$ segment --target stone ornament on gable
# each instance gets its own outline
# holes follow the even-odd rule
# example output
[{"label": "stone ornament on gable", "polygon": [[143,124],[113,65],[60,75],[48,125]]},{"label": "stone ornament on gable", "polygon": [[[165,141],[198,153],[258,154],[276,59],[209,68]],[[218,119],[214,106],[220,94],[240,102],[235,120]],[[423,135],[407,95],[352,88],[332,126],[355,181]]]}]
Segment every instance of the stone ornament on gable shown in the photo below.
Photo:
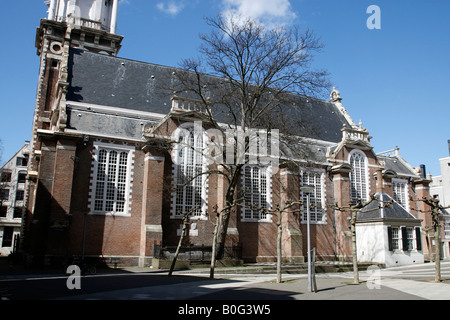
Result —
[{"label": "stone ornament on gable", "polygon": [[334,87],[333,86],[333,90],[330,95],[330,101],[333,102],[340,102],[342,99],[340,95],[340,92]]}]

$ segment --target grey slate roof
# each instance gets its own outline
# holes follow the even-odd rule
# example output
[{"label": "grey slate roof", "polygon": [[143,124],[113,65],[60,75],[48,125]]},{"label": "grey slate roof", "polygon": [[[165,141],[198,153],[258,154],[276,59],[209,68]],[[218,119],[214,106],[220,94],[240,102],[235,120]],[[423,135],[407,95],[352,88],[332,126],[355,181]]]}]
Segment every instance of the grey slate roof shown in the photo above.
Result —
[{"label": "grey slate roof", "polygon": [[378,155],[378,158],[384,161],[385,163],[385,169],[389,170],[393,170],[397,175],[402,176],[418,176],[416,175],[418,174],[413,171],[406,165],[402,159],[394,155],[390,156],[384,156]]},{"label": "grey slate roof", "polygon": [[171,107],[170,98],[170,92],[157,88],[157,80],[162,78],[166,79],[173,72],[173,68],[169,68],[141,62],[123,59],[89,52],[77,49],[71,49],[69,61],[69,87],[67,95],[67,100],[121,108],[127,109],[165,114],[169,112]]},{"label": "grey slate roof", "polygon": [[[378,219],[398,219],[415,220],[417,219],[404,208],[394,200],[392,204],[387,205],[385,202],[391,201],[392,199],[388,194],[379,192],[374,195],[376,199],[361,209],[357,214],[357,221],[371,220]],[[384,208],[380,208],[381,205]]]},{"label": "grey slate roof", "polygon": [[[170,113],[172,92],[169,88],[175,72],[179,69],[88,52],[78,49],[71,49],[69,63],[69,87],[67,95],[67,101],[80,102],[146,112],[158,113],[164,115]],[[295,128],[294,134],[298,136],[339,143],[342,138],[341,130],[344,124],[349,125],[343,114],[339,110],[335,104],[327,101],[296,95],[294,97],[296,107],[290,106],[282,106],[274,112],[271,120],[275,119],[279,126],[289,126]],[[217,121],[227,123],[227,114],[220,110],[212,110]]]}]

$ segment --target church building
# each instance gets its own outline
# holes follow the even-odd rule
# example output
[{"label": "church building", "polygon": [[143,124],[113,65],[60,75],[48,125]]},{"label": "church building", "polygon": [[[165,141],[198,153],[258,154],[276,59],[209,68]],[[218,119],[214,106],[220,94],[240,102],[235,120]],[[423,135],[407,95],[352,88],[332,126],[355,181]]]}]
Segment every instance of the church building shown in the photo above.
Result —
[{"label": "church building", "polygon": [[[214,206],[224,207],[225,180],[219,175],[194,175],[208,164],[200,157],[194,156],[191,151],[202,143],[202,135],[195,130],[195,124],[203,120],[201,103],[190,97],[174,94],[167,85],[174,82],[179,69],[117,57],[123,37],[116,34],[118,0],[50,0],[47,18],[41,20],[36,36],[37,53],[40,58],[40,68],[31,140],[25,203],[27,209],[24,219],[23,249],[31,263],[48,264],[68,256],[82,254],[90,258],[113,259],[121,266],[151,266],[163,248],[177,245],[183,226],[183,212],[192,212],[185,244],[197,247],[211,246],[215,220]],[[305,200],[308,196],[301,192],[300,186],[311,185],[315,188],[310,195],[311,246],[316,248],[317,259],[327,260],[351,260],[350,212],[336,210],[334,205],[345,206],[359,199],[364,203],[370,201],[372,194],[379,193],[396,202],[393,215],[363,214],[359,222],[364,226],[371,223],[370,237],[387,239],[383,247],[393,253],[416,256],[414,260],[396,259],[402,263],[421,262],[428,251],[424,226],[429,222],[427,217],[418,211],[424,204],[413,200],[428,195],[429,183],[422,168],[413,168],[400,156],[398,149],[378,154],[374,152],[368,130],[353,121],[343,105],[340,92],[334,88],[328,101],[297,95],[293,98],[301,110],[292,116],[301,116],[305,123],[314,123],[314,130],[298,130],[298,152],[294,153],[280,145],[280,159],[295,158],[297,166],[280,166],[276,172],[266,166],[244,165],[239,184],[248,205],[272,208],[286,199]],[[252,209],[248,206],[240,206],[230,218],[225,246],[239,249],[238,259],[248,262],[273,262],[276,258],[277,219],[264,211]],[[306,212],[287,212],[283,219],[283,258],[285,262],[304,262],[306,255]],[[369,252],[368,237],[358,237],[364,252],[361,257],[369,262],[385,263]],[[402,246],[402,237],[411,237],[410,246]],[[163,143],[174,136],[177,142],[168,147]],[[218,114],[218,122],[227,122],[226,116]],[[410,228],[402,234],[402,227]]]}]

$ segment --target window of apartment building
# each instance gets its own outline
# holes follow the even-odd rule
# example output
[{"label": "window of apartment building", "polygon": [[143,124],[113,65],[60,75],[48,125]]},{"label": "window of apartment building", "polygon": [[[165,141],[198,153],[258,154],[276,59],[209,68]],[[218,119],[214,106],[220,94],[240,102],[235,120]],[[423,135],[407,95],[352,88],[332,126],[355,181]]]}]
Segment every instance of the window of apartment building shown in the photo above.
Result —
[{"label": "window of apartment building", "polygon": [[406,209],[408,210],[408,198],[407,181],[405,180],[401,180],[393,179],[392,181],[393,195],[393,199],[396,201]]},{"label": "window of apartment building", "polygon": [[8,208],[7,206],[0,206],[0,218],[6,218],[7,214]]},{"label": "window of apartment building", "polygon": [[388,233],[389,251],[393,251],[404,250],[402,251],[422,250],[421,239],[421,231],[419,227],[392,227],[388,226]]},{"label": "window of apartment building", "polygon": [[[315,222],[323,222],[324,212],[324,196],[323,175],[323,171],[314,171],[302,170],[300,182],[301,186],[305,185],[309,185],[314,186],[314,191],[310,195],[310,221],[314,223]],[[300,198],[305,204],[307,201],[307,194],[300,191]],[[307,221],[306,212],[306,204],[304,207],[305,212],[302,215],[302,221],[305,222]]]},{"label": "window of apartment building", "polygon": [[25,183],[27,174],[26,172],[19,172],[18,176],[18,180],[17,183]]},{"label": "window of apartment building", "polygon": [[28,164],[28,157],[29,156],[25,155],[22,157],[17,157],[16,160],[16,165],[19,166],[27,166]]},{"label": "window of apartment building", "polygon": [[203,174],[206,170],[204,158],[202,152],[204,145],[203,129],[197,129],[190,125],[189,126],[180,128],[177,134],[178,143],[174,150],[174,185],[175,193],[173,194],[172,213],[172,218],[178,218],[191,211],[191,217],[195,217],[199,218],[206,217],[206,174]]},{"label": "window of apartment building", "polygon": [[24,199],[24,190],[17,190],[16,193],[16,199],[14,200],[19,201],[23,201]]},{"label": "window of apartment building", "polygon": [[22,212],[23,208],[21,207],[16,207],[14,208],[13,217],[15,219],[22,218]]},{"label": "window of apartment building", "polygon": [[129,206],[131,190],[131,184],[134,150],[134,148],[122,145],[107,144],[95,142],[94,145],[94,160],[92,185],[90,209],[92,214],[108,214],[129,215]]},{"label": "window of apartment building", "polygon": [[271,221],[271,216],[264,211],[264,209],[270,209],[271,205],[271,175],[270,173],[271,167],[263,167],[247,165],[243,167],[242,183],[244,198],[242,210],[242,221]]},{"label": "window of apartment building", "polygon": [[368,199],[368,190],[367,167],[367,158],[363,152],[359,150],[352,150],[350,157],[350,163],[352,170],[350,173],[350,183],[351,191],[350,189],[351,201],[356,204],[356,200],[359,199],[363,202],[366,202]]},{"label": "window of apartment building", "polygon": [[1,174],[1,178],[0,182],[7,183],[7,182],[11,182],[12,174],[11,172],[6,171],[2,171]]},{"label": "window of apartment building", "polygon": [[9,189],[0,189],[0,201],[8,201],[9,199],[9,191],[10,193]]},{"label": "window of apartment building", "polygon": [[12,247],[13,237],[14,228],[12,227],[4,227],[3,232],[2,247]]}]

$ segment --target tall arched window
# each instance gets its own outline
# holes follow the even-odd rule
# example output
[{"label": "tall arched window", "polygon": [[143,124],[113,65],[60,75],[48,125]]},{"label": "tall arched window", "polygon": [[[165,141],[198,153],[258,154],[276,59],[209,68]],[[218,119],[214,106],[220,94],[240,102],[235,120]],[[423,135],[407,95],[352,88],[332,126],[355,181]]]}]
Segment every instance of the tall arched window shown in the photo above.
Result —
[{"label": "tall arched window", "polygon": [[90,194],[90,208],[92,214],[107,214],[130,216],[130,210],[133,168],[134,147],[96,142],[94,144],[93,171],[91,177],[92,188]]},{"label": "tall arched window", "polygon": [[191,215],[193,217],[200,217],[205,215],[206,205],[206,178],[203,153],[204,145],[203,130],[194,130],[194,125],[186,128],[181,128],[178,135],[178,143],[174,151],[174,190],[172,210],[172,217],[179,217],[195,208]]},{"label": "tall arched window", "polygon": [[242,221],[252,221],[271,222],[271,216],[262,210],[260,209],[270,209],[271,205],[271,195],[272,191],[271,182],[271,167],[245,165],[242,169],[242,183],[244,198],[242,209]]},{"label": "tall arched window", "polygon": [[359,199],[363,202],[366,202],[368,199],[368,192],[367,169],[367,159],[364,153],[358,150],[353,150],[350,156],[350,164],[352,168],[350,175],[351,199],[352,203],[356,203],[356,200]]},{"label": "tall arched window", "polygon": [[[324,201],[324,186],[323,177],[324,173],[318,170],[306,169],[302,169],[300,180],[300,186],[309,185],[314,186],[314,191],[310,195],[310,202],[311,206],[310,211],[310,216],[311,222],[316,223],[324,222],[324,216],[325,212],[324,207],[325,202]],[[300,199],[306,204],[307,200],[307,194],[300,191]],[[307,220],[306,214],[302,214],[302,222],[306,222]],[[304,209],[307,209],[305,204]]]}]

